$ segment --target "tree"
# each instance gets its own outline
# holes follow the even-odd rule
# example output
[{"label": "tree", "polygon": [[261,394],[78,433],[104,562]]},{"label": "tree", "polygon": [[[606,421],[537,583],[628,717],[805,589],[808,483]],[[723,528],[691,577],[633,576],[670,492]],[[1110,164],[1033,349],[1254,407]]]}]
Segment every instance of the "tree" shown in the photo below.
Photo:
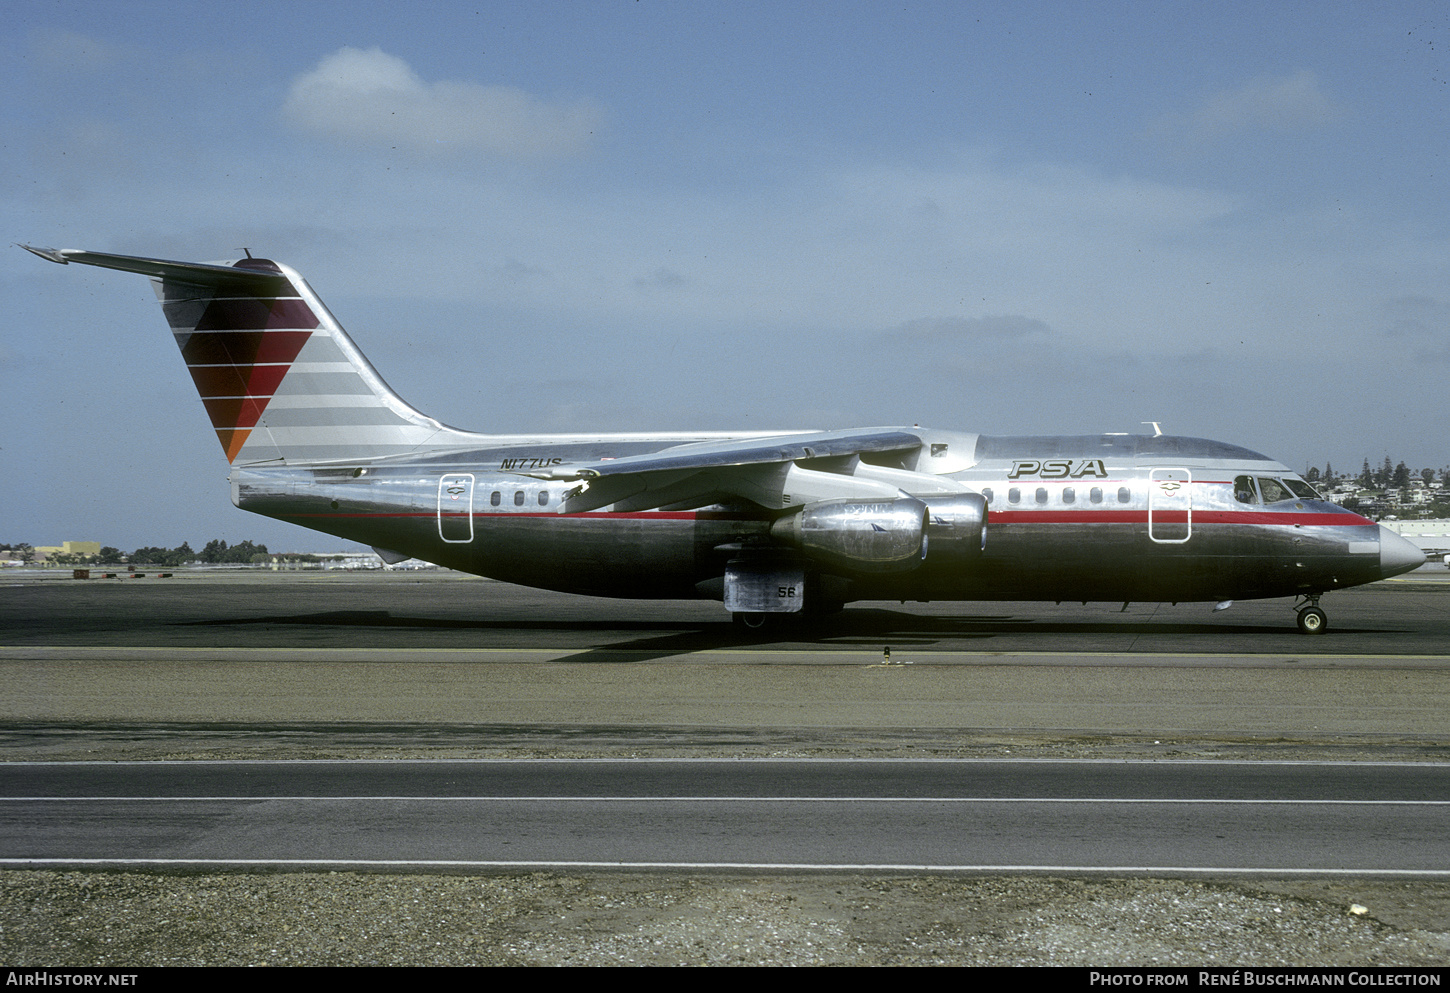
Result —
[{"label": "tree", "polygon": [[238,563],[252,563],[258,561],[257,556],[265,556],[268,552],[266,546],[261,544],[255,544],[249,540],[245,540],[230,547],[227,551],[224,561]]},{"label": "tree", "polygon": [[1310,466],[1305,475],[1306,481],[1312,484],[1319,481],[1321,477],[1320,469]]},{"label": "tree", "polygon": [[1373,483],[1378,488],[1386,488],[1390,486],[1394,475],[1394,467],[1389,456],[1387,454],[1381,467],[1373,473]]},{"label": "tree", "polygon": [[1395,467],[1393,471],[1392,482],[1393,486],[1400,489],[1405,489],[1410,486],[1411,478],[1410,471],[1405,463],[1401,461]]},{"label": "tree", "polygon": [[1374,484],[1374,476],[1366,456],[1364,460],[1362,472],[1357,479],[1358,484],[1365,489],[1371,488]]},{"label": "tree", "polygon": [[143,564],[173,566],[178,566],[195,560],[197,556],[186,541],[179,546],[173,549],[150,546],[139,548],[132,553],[129,560],[132,565]]},{"label": "tree", "polygon": [[123,559],[123,554],[118,548],[111,546],[103,546],[100,550],[98,556],[99,562],[103,564],[115,564],[120,563]]}]

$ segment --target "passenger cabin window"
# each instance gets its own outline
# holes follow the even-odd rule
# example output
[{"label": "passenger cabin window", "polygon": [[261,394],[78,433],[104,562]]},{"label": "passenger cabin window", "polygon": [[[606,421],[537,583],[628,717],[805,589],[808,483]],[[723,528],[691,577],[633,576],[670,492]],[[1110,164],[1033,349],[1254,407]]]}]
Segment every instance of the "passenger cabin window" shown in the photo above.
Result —
[{"label": "passenger cabin window", "polygon": [[500,491],[493,491],[490,498],[491,505],[496,507],[501,504],[501,495]]},{"label": "passenger cabin window", "polygon": [[1090,490],[1090,494],[1089,498],[1091,503],[1100,504],[1103,500],[1103,490],[1099,487],[1092,487]]},{"label": "passenger cabin window", "polygon": [[547,505],[549,499],[547,490],[541,490],[538,495],[538,503],[541,507]]},{"label": "passenger cabin window", "polygon": [[1062,493],[1062,499],[1064,504],[1071,504],[1075,502],[1075,491],[1073,487],[1065,487]]},{"label": "passenger cabin window", "polygon": [[1293,495],[1279,480],[1268,477],[1258,477],[1258,482],[1265,503],[1274,503],[1279,501],[1292,499]]},{"label": "passenger cabin window", "polygon": [[1126,504],[1130,502],[1131,496],[1129,488],[1125,487],[1119,487],[1117,495],[1117,499],[1120,504]]},{"label": "passenger cabin window", "polygon": [[517,506],[523,506],[525,501],[525,495],[524,491],[520,490],[514,494],[514,504]]},{"label": "passenger cabin window", "polygon": [[1256,488],[1252,477],[1245,475],[1235,477],[1234,484],[1234,495],[1237,502],[1248,504],[1255,504],[1259,502]]},{"label": "passenger cabin window", "polygon": [[993,499],[993,490],[990,488],[983,488],[981,492],[984,498],[989,505]]},{"label": "passenger cabin window", "polygon": [[1046,488],[1040,487],[1036,489],[1035,495],[1035,499],[1038,504],[1046,504],[1048,500],[1048,492]]},{"label": "passenger cabin window", "polygon": [[1020,502],[1021,497],[1021,493],[1019,488],[1014,487],[1009,489],[1008,497],[1009,503],[1015,504]]}]

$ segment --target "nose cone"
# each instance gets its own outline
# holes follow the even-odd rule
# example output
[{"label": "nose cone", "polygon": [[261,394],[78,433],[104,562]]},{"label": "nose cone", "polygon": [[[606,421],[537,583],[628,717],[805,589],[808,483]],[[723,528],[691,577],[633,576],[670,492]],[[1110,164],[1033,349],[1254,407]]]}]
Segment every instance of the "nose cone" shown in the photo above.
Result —
[{"label": "nose cone", "polygon": [[1380,565],[1381,579],[1411,571],[1426,562],[1426,556],[1420,548],[1381,524],[1379,528],[1380,548]]}]

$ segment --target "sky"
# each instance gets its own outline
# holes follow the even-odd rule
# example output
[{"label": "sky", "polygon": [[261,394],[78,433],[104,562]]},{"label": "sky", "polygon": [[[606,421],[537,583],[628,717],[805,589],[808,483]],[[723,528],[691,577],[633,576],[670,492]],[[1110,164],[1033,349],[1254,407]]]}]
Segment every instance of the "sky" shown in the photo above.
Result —
[{"label": "sky", "polygon": [[[1241,444],[1296,467],[1405,461],[1413,470],[1450,464],[1450,13],[1443,3],[668,2],[279,3],[11,1],[0,35],[0,210],[6,241],[198,261],[270,256],[300,270],[394,389],[422,411],[461,428],[488,432],[808,429],[907,424],[1000,435],[1163,430]],[[277,550],[332,550],[341,542],[232,508],[222,453],[144,277],[43,261],[12,247],[1,253],[0,542],[93,540],[123,548],[251,539]]]}]

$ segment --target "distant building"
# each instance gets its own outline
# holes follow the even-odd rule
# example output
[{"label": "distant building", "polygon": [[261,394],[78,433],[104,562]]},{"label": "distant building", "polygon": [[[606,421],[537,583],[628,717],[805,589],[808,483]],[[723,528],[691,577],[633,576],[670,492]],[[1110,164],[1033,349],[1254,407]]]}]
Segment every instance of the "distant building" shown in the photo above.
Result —
[{"label": "distant building", "polygon": [[47,559],[57,554],[76,555],[99,555],[102,546],[99,542],[85,541],[64,541],[61,546],[34,546],[36,560]]},{"label": "distant building", "polygon": [[1383,525],[1415,544],[1429,555],[1442,555],[1450,552],[1450,519],[1433,519],[1429,520],[1383,520]]}]

